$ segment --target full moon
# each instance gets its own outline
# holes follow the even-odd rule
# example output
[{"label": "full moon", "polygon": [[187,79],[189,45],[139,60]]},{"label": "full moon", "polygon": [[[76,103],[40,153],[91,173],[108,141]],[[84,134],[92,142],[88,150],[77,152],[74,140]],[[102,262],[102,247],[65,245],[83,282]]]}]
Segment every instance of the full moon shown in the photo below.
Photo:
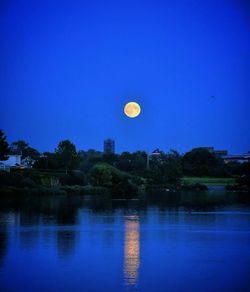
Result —
[{"label": "full moon", "polygon": [[128,117],[133,118],[137,117],[141,112],[141,108],[139,104],[136,102],[130,102],[126,104],[124,108],[124,112]]}]

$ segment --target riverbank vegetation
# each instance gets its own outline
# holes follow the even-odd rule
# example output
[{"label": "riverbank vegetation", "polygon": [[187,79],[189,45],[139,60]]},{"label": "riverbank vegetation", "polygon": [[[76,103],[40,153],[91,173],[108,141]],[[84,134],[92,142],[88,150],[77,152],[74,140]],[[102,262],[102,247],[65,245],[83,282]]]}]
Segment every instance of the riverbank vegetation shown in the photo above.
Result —
[{"label": "riverbank vegetation", "polygon": [[144,151],[128,152],[124,152],[120,154],[104,153],[94,150],[82,151],[78,151],[73,143],[68,140],[61,141],[56,148],[54,152],[45,152],[41,154],[35,149],[31,147],[24,141],[15,141],[9,146],[3,133],[1,131],[0,144],[0,149],[2,160],[6,159],[9,153],[13,152],[22,153],[24,158],[31,162],[29,166],[23,169],[19,167],[11,168],[10,172],[0,171],[0,193],[49,193],[53,194],[62,193],[74,193],[85,194],[108,193],[114,196],[119,196],[126,197],[148,189],[179,190],[205,190],[212,185],[222,185],[229,189],[246,190],[250,190],[249,178],[250,176],[250,162],[242,163],[229,163],[225,164],[221,158],[215,156],[214,154],[203,148],[197,148],[182,155],[173,149],[168,152],[158,151],[150,156]]},{"label": "riverbank vegetation", "polygon": [[209,186],[219,185],[224,186],[234,184],[236,183],[236,177],[198,177],[188,177],[186,176],[182,178],[182,182],[185,183],[189,184],[193,184],[197,183],[202,184]]}]

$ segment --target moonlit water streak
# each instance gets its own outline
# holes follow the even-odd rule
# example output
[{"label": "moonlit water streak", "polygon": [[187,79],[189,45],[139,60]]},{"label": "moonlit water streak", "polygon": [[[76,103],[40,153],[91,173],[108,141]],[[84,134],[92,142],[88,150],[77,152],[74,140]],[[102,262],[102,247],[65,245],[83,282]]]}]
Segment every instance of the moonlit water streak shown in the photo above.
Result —
[{"label": "moonlit water streak", "polygon": [[125,231],[124,254],[124,281],[125,287],[131,290],[135,289],[138,283],[139,270],[140,262],[140,234],[139,227],[140,229],[139,218],[137,215],[125,216]]}]

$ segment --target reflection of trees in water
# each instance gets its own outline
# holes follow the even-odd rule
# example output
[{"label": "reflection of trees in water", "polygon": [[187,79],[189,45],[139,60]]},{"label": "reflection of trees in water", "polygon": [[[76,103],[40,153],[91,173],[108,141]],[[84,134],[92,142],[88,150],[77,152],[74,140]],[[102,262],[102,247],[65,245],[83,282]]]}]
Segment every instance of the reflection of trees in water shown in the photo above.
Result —
[{"label": "reflection of trees in water", "polygon": [[[11,211],[14,215],[18,214],[18,220],[15,219],[15,224],[20,225],[25,227],[20,232],[20,243],[22,247],[31,248],[35,246],[39,240],[40,233],[33,229],[34,226],[48,225],[69,225],[73,226],[77,223],[78,217],[78,210],[84,207],[89,208],[93,213],[106,214],[100,223],[109,224],[113,224],[117,220],[116,213],[118,210],[125,213],[125,246],[124,253],[125,257],[124,270],[124,277],[126,277],[128,283],[135,283],[138,276],[139,260],[139,220],[138,216],[130,216],[131,210],[140,210],[140,222],[147,222],[151,206],[160,209],[159,216],[159,222],[165,223],[167,221],[173,224],[178,224],[182,219],[187,223],[212,223],[218,217],[205,214],[199,216],[187,214],[181,214],[180,209],[188,212],[195,211],[213,211],[216,206],[232,203],[242,202],[245,195],[241,193],[219,192],[196,192],[192,191],[186,192],[170,192],[153,190],[140,197],[140,201],[126,200],[113,200],[109,197],[99,196],[84,197],[78,196],[39,197],[11,198],[0,198],[0,208],[1,214],[5,214]],[[59,253],[62,255],[69,255],[73,253],[77,239],[77,232],[70,230],[65,231],[64,228],[56,234]],[[8,246],[8,234],[5,224],[0,229],[0,265],[2,265]],[[104,234],[105,242],[109,243],[112,242],[114,234],[108,230]],[[171,207],[173,212],[177,212],[174,216],[165,211]],[[44,231],[42,235],[54,236]],[[93,216],[94,220],[101,220]]]},{"label": "reflection of trees in water", "polygon": [[0,229],[1,227],[0,236],[0,268],[2,267],[4,263],[4,259],[6,255],[8,246],[8,236],[7,231],[5,226],[1,226]]},{"label": "reflection of trees in water", "polygon": [[145,202],[147,206],[156,206],[160,208],[169,207],[182,207],[187,209],[200,208],[209,210],[209,208],[213,208],[215,206],[225,205],[225,204],[242,202],[240,193],[227,192],[223,191],[187,191],[175,192],[167,191],[163,189],[155,190],[157,189],[150,189],[145,197]]},{"label": "reflection of trees in water", "polygon": [[0,199],[0,210],[3,210],[5,212],[11,211],[20,212],[20,225],[38,225],[43,224],[47,225],[51,223],[57,223],[61,225],[71,225],[76,223],[77,218],[77,213],[78,209],[82,206],[83,201],[83,197],[77,198],[79,197],[68,198],[63,196],[61,197],[32,197],[24,198],[21,200],[18,198],[13,198],[8,200]]},{"label": "reflection of trees in water", "polygon": [[132,215],[134,216],[129,216],[125,217],[125,231],[124,254],[124,282],[126,286],[131,288],[136,286],[138,282],[139,271],[140,259],[140,244],[139,217],[136,215]]},{"label": "reflection of trees in water", "polygon": [[24,230],[20,231],[20,244],[22,248],[27,249],[31,249],[38,245],[39,241],[39,231],[35,230]]},{"label": "reflection of trees in water", "polygon": [[29,209],[25,209],[20,212],[19,223],[21,226],[30,225],[38,225],[40,221],[40,214],[38,212],[31,210],[28,208]]},{"label": "reflection of trees in water", "polygon": [[79,232],[77,232],[74,230],[60,230],[56,232],[57,240],[57,245],[58,253],[60,257],[66,257],[71,256],[74,252],[78,235],[79,235]]},{"label": "reflection of trees in water", "polygon": [[61,206],[61,207],[57,209],[57,211],[54,216],[55,216],[55,220],[58,225],[72,225],[76,224],[77,220],[77,209],[71,206]]},{"label": "reflection of trees in water", "polygon": [[92,210],[92,212],[97,213],[108,212],[106,211],[112,212],[113,207],[113,203],[109,196],[104,195],[94,196],[94,194],[91,198],[84,203],[85,206]]},{"label": "reflection of trees in water", "polygon": [[0,198],[0,211],[6,212],[11,211],[16,213],[20,211],[20,225],[33,225],[42,224],[49,225],[50,223],[62,225],[72,225],[76,223],[78,209],[84,207],[88,208],[94,213],[107,213],[111,214],[120,209],[127,210],[131,208],[143,210],[147,213],[148,207],[153,206],[160,208],[164,211],[165,208],[174,207],[174,208],[183,207],[187,209],[203,209],[210,210],[215,206],[231,203],[235,203],[242,202],[243,194],[233,193],[220,191],[208,192],[191,191],[175,192],[168,192],[165,190],[152,189],[141,195],[138,201],[124,200],[114,200],[110,197],[102,195],[96,196],[92,196],[86,199],[86,197],[78,196],[67,197],[65,196],[52,197]]}]

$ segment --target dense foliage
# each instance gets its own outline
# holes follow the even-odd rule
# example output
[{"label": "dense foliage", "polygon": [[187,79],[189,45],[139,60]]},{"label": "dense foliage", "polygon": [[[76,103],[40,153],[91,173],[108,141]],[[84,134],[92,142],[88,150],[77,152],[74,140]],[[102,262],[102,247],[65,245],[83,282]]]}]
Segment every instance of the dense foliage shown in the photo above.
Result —
[{"label": "dense foliage", "polygon": [[9,146],[7,140],[6,142],[6,137],[3,131],[0,128],[0,160],[7,160],[8,158],[9,150]]},{"label": "dense foliage", "polygon": [[98,163],[91,168],[89,172],[89,179],[91,183],[95,186],[101,186],[105,187],[112,188],[112,192],[115,194],[120,194],[124,195],[133,193],[136,194],[138,190],[137,186],[136,185],[133,181],[132,176],[125,172],[121,171],[114,167],[106,163]]},{"label": "dense foliage", "polygon": [[212,152],[202,148],[196,148],[186,153],[182,156],[177,151],[173,150],[166,153],[162,151],[157,151],[149,155],[144,151],[128,152],[124,152],[120,154],[104,153],[91,149],[87,151],[77,151],[76,146],[69,140],[64,140],[60,142],[54,152],[45,152],[41,154],[35,149],[31,147],[24,140],[19,140],[11,144],[10,151],[4,134],[0,129],[0,155],[2,160],[6,159],[9,153],[22,153],[22,158],[30,158],[34,161],[32,169],[29,173],[17,174],[11,174],[1,173],[0,186],[10,185],[17,186],[33,187],[38,185],[57,186],[72,186],[76,185],[83,186],[90,186],[110,189],[113,193],[117,194],[136,193],[139,187],[145,188],[149,185],[158,185],[167,187],[170,185],[179,187],[184,181],[182,180],[183,176],[208,177],[238,177],[238,184],[249,187],[250,166],[250,162],[241,164],[236,162],[226,163]]},{"label": "dense foliage", "polygon": [[239,172],[240,163],[234,163],[225,164],[221,158],[216,156],[213,152],[208,151],[207,149],[201,148],[196,148],[184,154],[182,161],[183,173],[187,176],[196,176],[200,177],[204,176],[217,177],[228,177]]},{"label": "dense foliage", "polygon": [[151,158],[149,171],[148,169],[146,176],[146,177],[150,179],[152,183],[159,184],[165,184],[163,183],[172,184],[176,184],[180,183],[180,179],[182,178],[182,170],[181,157],[178,153],[177,151],[172,150],[168,153],[166,153],[162,152],[158,155]]},{"label": "dense foliage", "polygon": [[35,149],[29,146],[30,145],[23,140],[19,140],[14,142],[13,142],[10,147],[11,153],[15,153],[20,154],[22,155],[22,159],[29,157],[33,159],[37,159],[39,157],[40,153]]},{"label": "dense foliage", "polygon": [[74,144],[68,140],[64,140],[59,143],[57,148],[55,151],[58,162],[61,168],[70,169],[74,169],[76,166],[77,168],[77,153],[76,148]]}]

